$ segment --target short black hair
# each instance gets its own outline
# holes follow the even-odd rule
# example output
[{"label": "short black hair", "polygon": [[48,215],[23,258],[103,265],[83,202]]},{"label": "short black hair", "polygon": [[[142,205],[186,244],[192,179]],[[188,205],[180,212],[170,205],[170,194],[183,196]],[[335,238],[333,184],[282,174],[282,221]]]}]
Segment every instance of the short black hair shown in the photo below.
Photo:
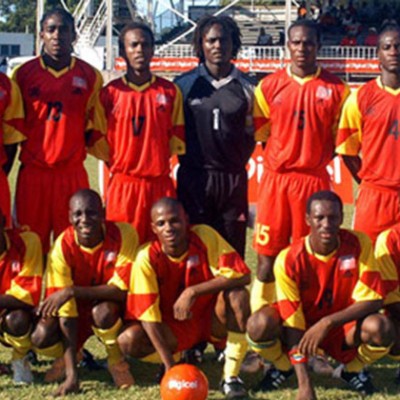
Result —
[{"label": "short black hair", "polygon": [[382,36],[388,32],[399,32],[400,34],[400,27],[397,23],[393,22],[386,22],[388,23],[384,23],[380,28],[378,36],[377,47],[379,48]]},{"label": "short black hair", "polygon": [[40,22],[40,29],[42,33],[43,31],[46,20],[55,15],[57,15],[72,28],[72,32],[76,35],[75,21],[73,15],[69,12],[63,8],[59,7],[50,10],[43,14],[43,15]]},{"label": "short black hair", "polygon": [[77,198],[92,198],[98,204],[100,208],[103,208],[103,202],[101,197],[97,192],[92,189],[88,188],[83,188],[85,189],[80,189],[73,194],[70,198],[70,206],[72,202],[72,201],[76,199]]},{"label": "short black hair", "polygon": [[338,204],[341,212],[343,215],[343,203],[341,199],[335,192],[328,190],[323,190],[314,193],[308,198],[306,206],[306,212],[309,216],[310,215],[312,202],[325,200],[326,201],[330,201]]},{"label": "short black hair", "polygon": [[124,26],[119,35],[118,39],[119,53],[122,54],[125,50],[125,43],[124,43],[127,32],[137,29],[139,29],[145,32],[150,36],[151,42],[151,46],[154,47],[155,41],[155,39],[154,34],[150,26],[144,22],[140,20],[136,20],[132,22],[131,22]]},{"label": "short black hair", "polygon": [[175,198],[165,196],[156,201],[152,206],[151,210],[151,214],[156,208],[161,207],[165,207],[178,208],[176,209],[182,208],[183,210],[183,206],[181,202]]},{"label": "short black hair", "polygon": [[231,17],[227,16],[214,16],[206,15],[199,20],[196,27],[193,38],[193,46],[195,54],[200,60],[201,63],[205,61],[202,45],[203,36],[210,30],[213,25],[220,25],[224,31],[230,35],[232,42],[233,47],[232,50],[232,59],[236,58],[241,46],[241,35],[239,27],[236,23]]},{"label": "short black hair", "polygon": [[314,31],[315,32],[318,44],[322,43],[321,42],[321,34],[319,26],[314,21],[306,19],[299,19],[301,20],[297,20],[290,25],[288,29],[288,38],[290,38],[290,33],[293,28],[300,27],[304,27]]}]

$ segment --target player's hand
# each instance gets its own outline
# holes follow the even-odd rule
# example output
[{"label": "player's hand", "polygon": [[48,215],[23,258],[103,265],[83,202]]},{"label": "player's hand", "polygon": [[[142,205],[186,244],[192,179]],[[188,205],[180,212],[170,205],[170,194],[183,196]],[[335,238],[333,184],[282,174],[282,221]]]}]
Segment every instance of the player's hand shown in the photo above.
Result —
[{"label": "player's hand", "polygon": [[174,314],[174,318],[178,320],[186,320],[191,318],[192,316],[191,308],[195,301],[195,297],[192,289],[189,287],[184,290],[176,301],[173,308]]},{"label": "player's hand", "polygon": [[67,301],[73,297],[73,290],[69,287],[56,292],[51,295],[44,300],[38,307],[37,314],[45,317],[56,316],[58,311]]},{"label": "player's hand", "polygon": [[319,346],[328,334],[330,329],[330,325],[329,321],[323,318],[318,322],[309,328],[305,333],[300,341],[298,348],[300,353],[309,356],[313,356],[318,354]]},{"label": "player's hand", "polygon": [[71,393],[78,393],[80,389],[79,388],[79,382],[77,378],[69,378],[67,377],[63,383],[59,386],[54,394],[56,396],[64,396]]},{"label": "player's hand", "polygon": [[314,390],[313,387],[306,385],[308,386],[301,387],[300,386],[296,395],[296,400],[316,400],[317,398]]}]

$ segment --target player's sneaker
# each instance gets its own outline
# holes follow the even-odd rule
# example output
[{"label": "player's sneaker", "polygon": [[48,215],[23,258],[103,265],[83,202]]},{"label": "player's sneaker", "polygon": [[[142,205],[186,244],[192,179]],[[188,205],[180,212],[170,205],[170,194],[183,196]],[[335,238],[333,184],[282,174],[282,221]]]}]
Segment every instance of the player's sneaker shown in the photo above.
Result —
[{"label": "player's sneaker", "polygon": [[192,347],[192,348],[183,352],[183,354],[182,358],[184,362],[189,364],[196,365],[202,363],[204,355],[204,352],[207,346],[207,342],[200,342]]},{"label": "player's sneaker", "polygon": [[341,364],[335,369],[333,373],[333,377],[338,378],[344,381],[350,385],[353,389],[357,391],[363,395],[370,395],[377,391],[374,386],[370,375],[367,371],[363,370],[359,372],[349,372],[345,371],[345,365]]},{"label": "player's sneaker", "polygon": [[53,363],[49,370],[47,370],[47,371],[44,378],[44,382],[49,383],[58,382],[64,379],[65,375],[65,364],[64,359],[65,358],[61,357],[60,358],[56,358]]},{"label": "player's sneaker", "polygon": [[33,377],[31,372],[30,365],[26,356],[24,358],[16,360],[13,360],[11,364],[12,365],[13,375],[13,380],[16,385],[22,385],[31,384],[33,381]]},{"label": "player's sneaker", "polygon": [[115,386],[121,389],[126,389],[134,385],[135,382],[130,370],[129,364],[123,360],[119,362],[107,367],[113,379]]},{"label": "player's sneaker", "polygon": [[220,386],[221,391],[225,396],[227,400],[231,400],[248,399],[248,394],[243,382],[240,378],[236,377],[231,377],[231,378],[221,381]]},{"label": "player's sneaker", "polygon": [[272,366],[266,370],[262,379],[255,387],[253,390],[255,392],[267,392],[275,390],[279,388],[283,383],[286,380],[294,374],[294,370],[292,369],[285,371],[277,369],[273,366]]}]

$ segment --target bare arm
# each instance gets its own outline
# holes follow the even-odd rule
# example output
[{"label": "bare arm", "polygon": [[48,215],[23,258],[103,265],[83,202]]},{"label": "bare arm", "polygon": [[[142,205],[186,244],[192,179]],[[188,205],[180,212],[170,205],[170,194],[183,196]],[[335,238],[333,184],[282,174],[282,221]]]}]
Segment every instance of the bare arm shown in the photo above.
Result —
[{"label": "bare arm", "polygon": [[167,371],[175,364],[171,350],[169,349],[161,328],[161,323],[157,322],[141,322],[143,327],[155,349],[159,354],[164,365]]},{"label": "bare arm", "polygon": [[11,144],[7,145],[4,145],[5,152],[7,157],[7,161],[6,162],[3,166],[3,169],[6,175],[8,175],[12,168],[15,157],[17,150],[17,144]]},{"label": "bare arm", "polygon": [[63,338],[65,367],[66,377],[64,381],[58,388],[55,395],[63,396],[69,393],[75,393],[79,391],[79,385],[77,369],[77,362],[76,358],[77,348],[76,349],[77,344],[76,340],[77,334],[77,318],[60,318],[59,323]]},{"label": "bare arm", "polygon": [[191,318],[191,308],[197,297],[202,295],[213,294],[226,290],[245,286],[250,283],[251,279],[250,275],[245,275],[240,278],[234,279],[230,279],[223,277],[218,277],[186,288],[181,294],[174,304],[174,317],[179,320],[185,320]]},{"label": "bare arm", "polygon": [[359,178],[358,174],[361,168],[362,161],[360,157],[358,156],[350,156],[342,155],[342,158],[346,166],[357,183],[359,184],[361,183],[361,179]]},{"label": "bare arm", "polygon": [[34,307],[18,299],[13,296],[4,294],[5,295],[0,295],[0,309],[14,310],[17,309],[31,310]]}]

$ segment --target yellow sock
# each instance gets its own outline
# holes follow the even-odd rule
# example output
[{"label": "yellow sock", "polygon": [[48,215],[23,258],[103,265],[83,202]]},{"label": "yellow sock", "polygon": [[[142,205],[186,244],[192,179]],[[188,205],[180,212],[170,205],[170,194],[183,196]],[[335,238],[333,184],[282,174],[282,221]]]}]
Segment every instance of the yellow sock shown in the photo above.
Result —
[{"label": "yellow sock", "polygon": [[245,334],[236,332],[228,331],[227,342],[225,353],[225,361],[223,373],[223,379],[227,379],[231,377],[237,377],[239,374],[241,364],[245,356],[248,346]]},{"label": "yellow sock", "polygon": [[250,300],[251,312],[253,313],[259,310],[265,306],[269,306],[273,304],[276,300],[276,295],[275,282],[269,282],[265,283],[260,281],[256,278],[253,283],[250,295]]},{"label": "yellow sock", "polygon": [[387,354],[389,355],[387,356],[393,360],[398,361],[400,361],[400,355]]},{"label": "yellow sock", "polygon": [[38,354],[51,358],[60,358],[63,356],[64,352],[64,348],[62,342],[58,342],[53,345],[46,348],[36,348],[35,346],[34,351]]},{"label": "yellow sock", "polygon": [[289,371],[292,367],[289,358],[286,353],[283,352],[281,342],[279,339],[263,342],[254,342],[247,334],[247,339],[250,346],[252,350],[259,354],[266,360],[274,364],[276,368],[283,371]]},{"label": "yellow sock", "polygon": [[390,350],[391,346],[387,347],[381,347],[373,346],[366,344],[361,344],[358,348],[356,357],[345,366],[346,371],[351,372],[358,372],[362,370],[364,366],[372,363],[378,360],[388,354]]},{"label": "yellow sock", "polygon": [[30,330],[28,333],[22,336],[17,337],[5,332],[3,334],[4,341],[8,344],[13,347],[12,356],[12,360],[22,359],[32,347],[30,335]]},{"label": "yellow sock", "polygon": [[107,329],[102,329],[91,326],[95,334],[105,346],[107,354],[107,361],[109,366],[116,364],[121,361],[123,357],[118,345],[117,340],[118,334],[123,324],[121,319],[119,318],[115,324],[111,328]]},{"label": "yellow sock", "polygon": [[[154,352],[140,359],[141,361],[146,362],[157,364],[163,363],[162,362],[161,357],[160,357],[158,352]],[[179,351],[178,353],[174,353],[173,356],[174,361],[176,362],[180,361],[181,357],[181,353]]]}]

